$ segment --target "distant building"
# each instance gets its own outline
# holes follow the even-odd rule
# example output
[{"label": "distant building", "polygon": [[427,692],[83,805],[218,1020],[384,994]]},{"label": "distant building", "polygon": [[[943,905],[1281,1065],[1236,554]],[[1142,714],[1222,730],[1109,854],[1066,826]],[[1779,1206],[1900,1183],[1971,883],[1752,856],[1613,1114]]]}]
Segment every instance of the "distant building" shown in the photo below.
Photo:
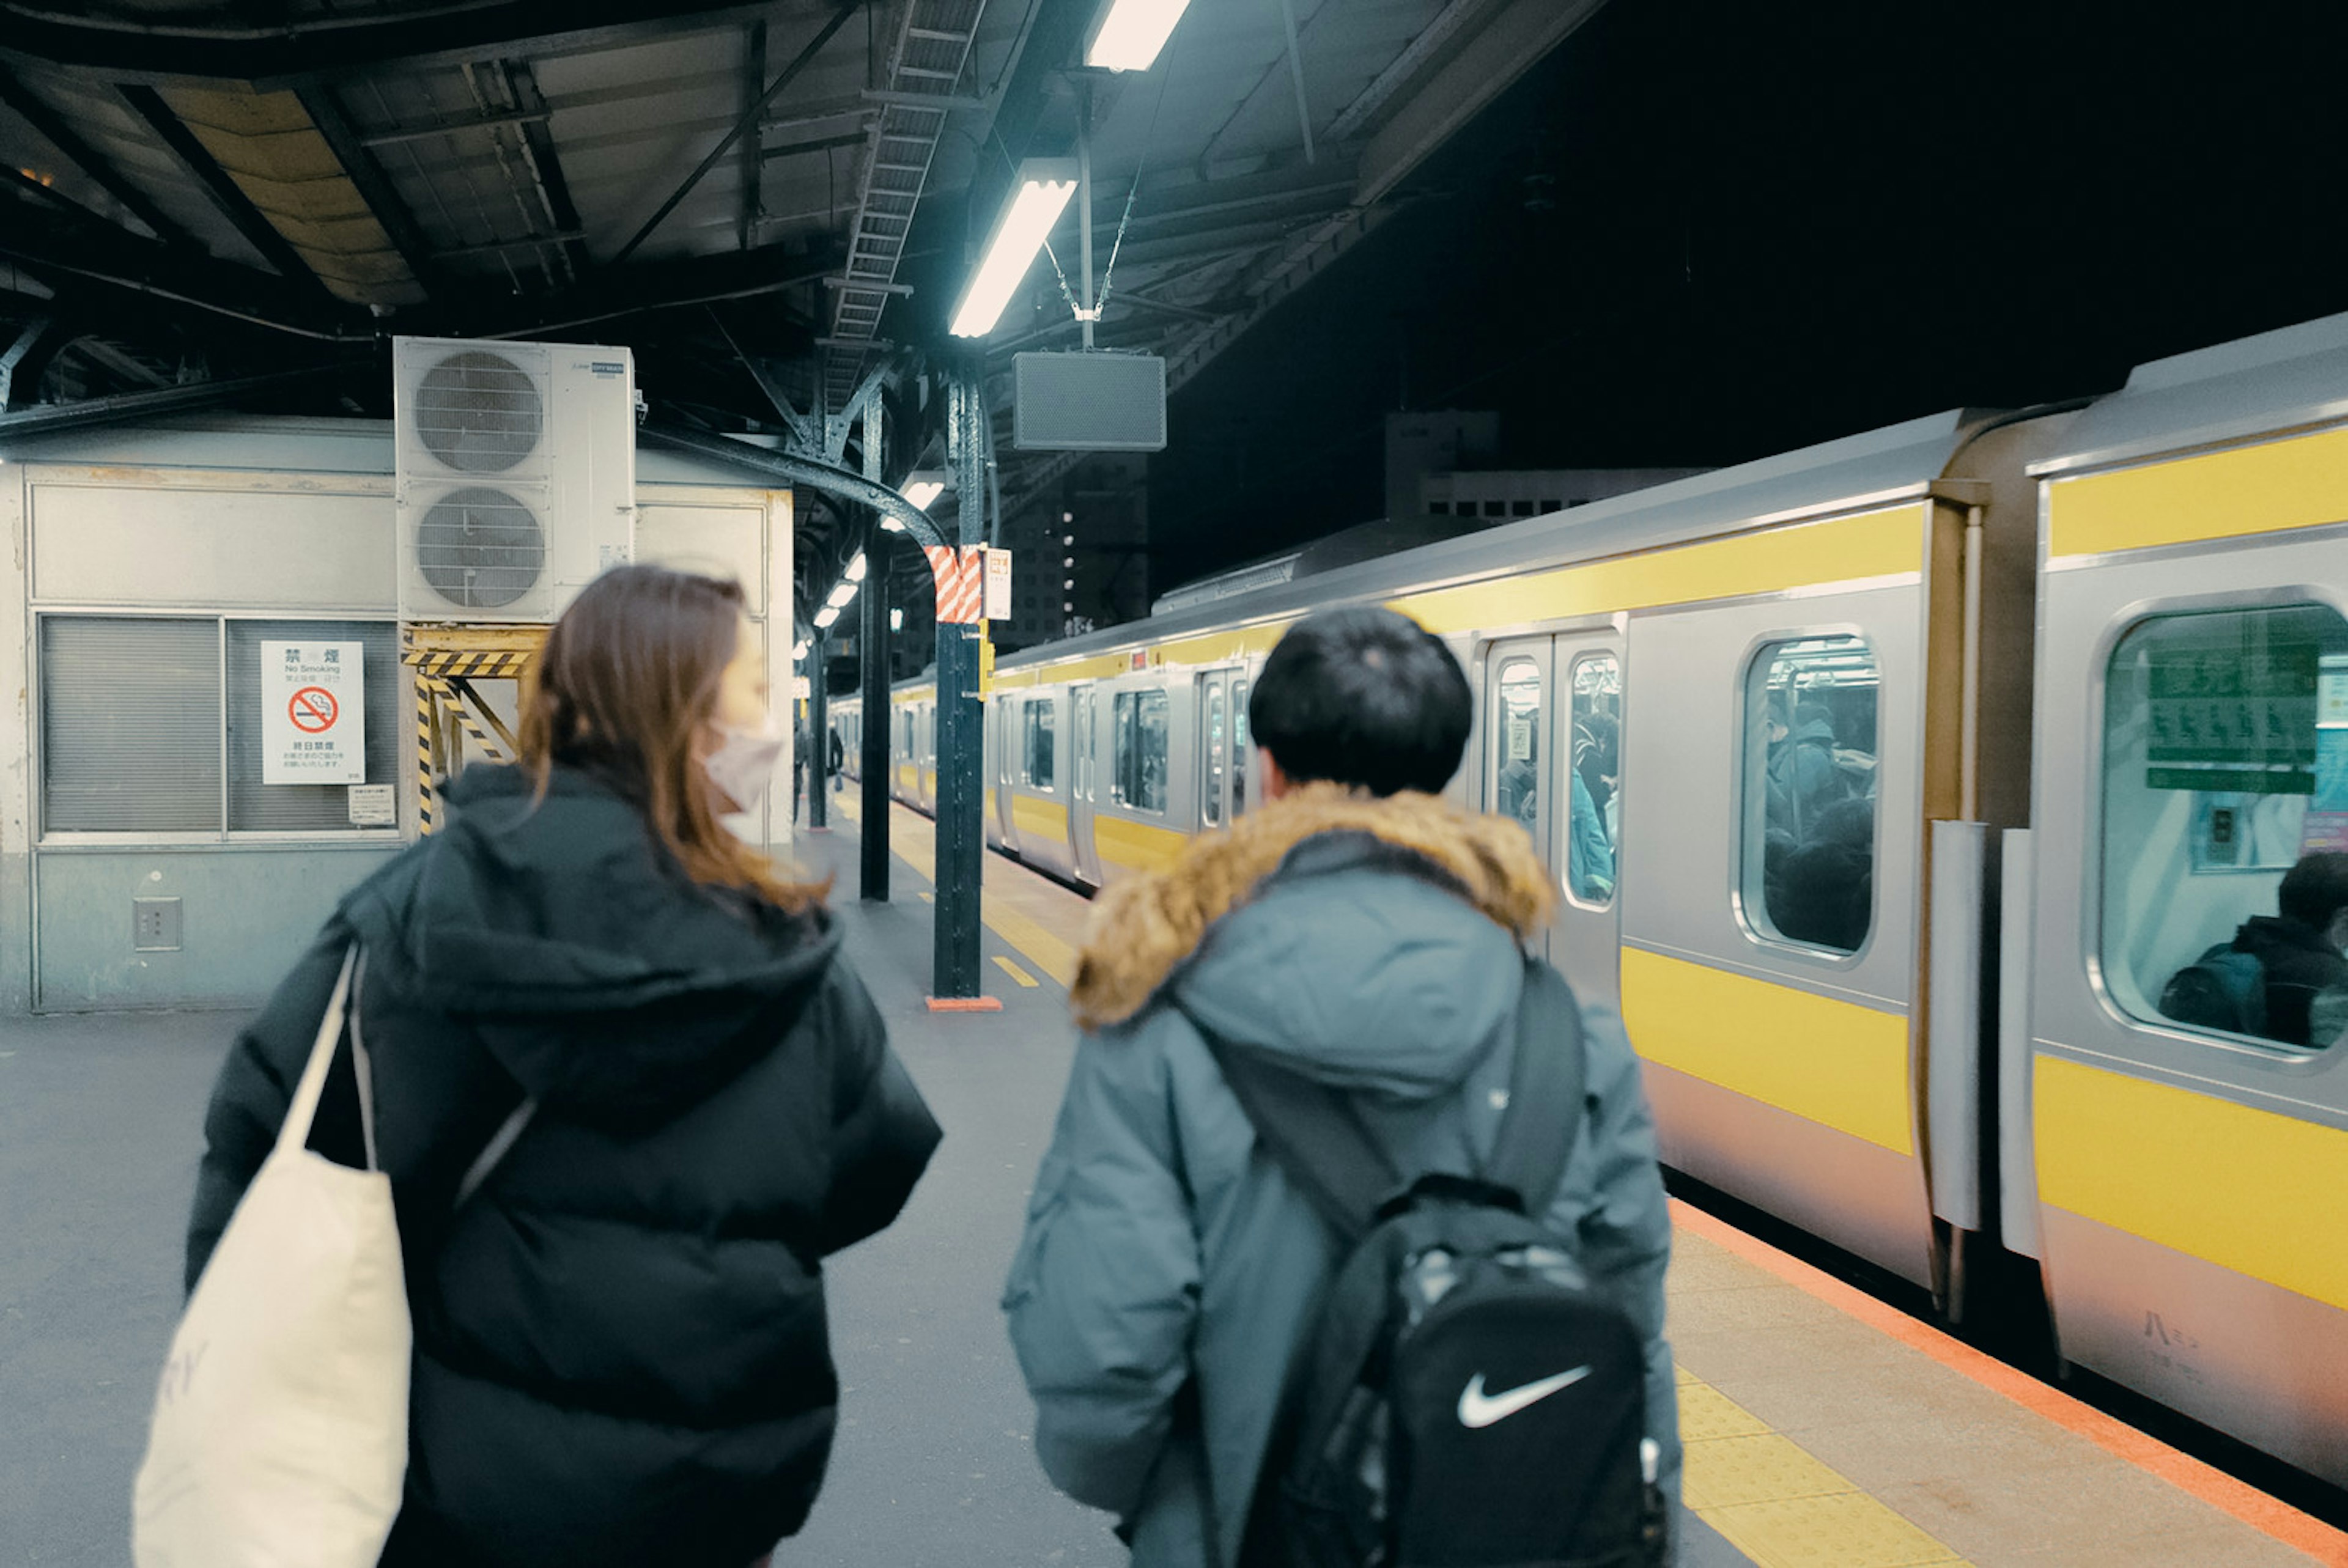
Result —
[{"label": "distant building", "polygon": [[1094,629],[1139,619],[1149,610],[1148,518],[1146,457],[1137,454],[1099,454],[1087,456],[1052,487],[1051,499],[1032,507],[1007,525],[1002,540],[1014,555],[1013,616],[992,626],[991,635],[999,649],[1029,647]]}]

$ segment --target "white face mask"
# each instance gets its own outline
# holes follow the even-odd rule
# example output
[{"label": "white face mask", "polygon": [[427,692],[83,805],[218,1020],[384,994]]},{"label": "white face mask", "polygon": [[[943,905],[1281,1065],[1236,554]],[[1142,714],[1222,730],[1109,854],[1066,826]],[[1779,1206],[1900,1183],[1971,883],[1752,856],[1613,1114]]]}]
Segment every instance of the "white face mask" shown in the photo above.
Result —
[{"label": "white face mask", "polygon": [[770,713],[760,728],[752,731],[719,725],[720,744],[702,764],[722,808],[737,814],[755,810],[768,785],[788,736]]}]

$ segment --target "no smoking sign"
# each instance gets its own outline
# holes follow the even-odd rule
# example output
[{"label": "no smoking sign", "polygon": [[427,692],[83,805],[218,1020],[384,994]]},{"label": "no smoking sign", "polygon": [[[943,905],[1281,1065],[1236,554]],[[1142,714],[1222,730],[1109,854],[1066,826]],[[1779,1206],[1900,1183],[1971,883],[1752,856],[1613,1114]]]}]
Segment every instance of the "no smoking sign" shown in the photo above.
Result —
[{"label": "no smoking sign", "polygon": [[263,695],[263,784],[358,784],[366,783],[364,704],[364,643],[263,642],[259,646]]}]

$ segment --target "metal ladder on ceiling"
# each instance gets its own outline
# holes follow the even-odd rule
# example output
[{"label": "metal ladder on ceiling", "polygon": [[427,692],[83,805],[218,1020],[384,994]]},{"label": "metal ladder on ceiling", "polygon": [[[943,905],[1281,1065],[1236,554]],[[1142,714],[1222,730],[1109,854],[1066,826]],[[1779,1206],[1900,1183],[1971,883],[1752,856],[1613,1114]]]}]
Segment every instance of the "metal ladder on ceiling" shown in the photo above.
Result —
[{"label": "metal ladder on ceiling", "polygon": [[972,106],[954,93],[968,61],[986,0],[909,0],[883,87],[871,95],[880,108],[868,137],[844,276],[835,283],[837,301],[824,370],[825,413],[844,414],[875,347],[885,307],[897,290],[896,276],[932,162],[952,111]]}]

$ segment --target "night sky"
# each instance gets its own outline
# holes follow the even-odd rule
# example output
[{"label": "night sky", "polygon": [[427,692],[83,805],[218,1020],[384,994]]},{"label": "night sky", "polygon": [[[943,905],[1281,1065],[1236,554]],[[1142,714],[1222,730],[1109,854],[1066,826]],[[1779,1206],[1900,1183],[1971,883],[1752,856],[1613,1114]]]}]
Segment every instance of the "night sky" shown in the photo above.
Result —
[{"label": "night sky", "polygon": [[1418,174],[1408,207],[1212,364],[1172,400],[1169,449],[1151,464],[1155,581],[1161,587],[1382,515],[1383,416],[1397,408],[1493,408],[1503,415],[1502,466],[1722,466],[1959,405],[2015,406],[2117,387],[2134,363],[2348,309],[2346,6],[2291,5],[2234,10],[2091,4],[1754,5],[1735,0],[1614,0]]}]

